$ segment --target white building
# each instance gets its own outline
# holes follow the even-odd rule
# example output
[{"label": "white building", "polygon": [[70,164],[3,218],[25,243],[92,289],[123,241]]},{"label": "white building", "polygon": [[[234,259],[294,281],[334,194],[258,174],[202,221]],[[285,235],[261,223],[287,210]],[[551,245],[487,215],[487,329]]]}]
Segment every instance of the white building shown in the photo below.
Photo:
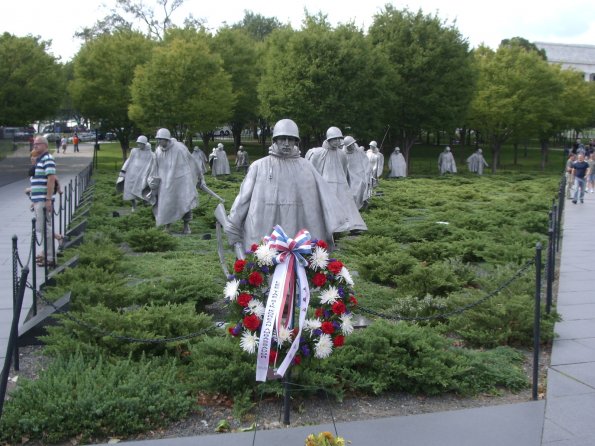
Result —
[{"label": "white building", "polygon": [[595,81],[595,45],[563,44],[556,43],[534,42],[537,48],[545,50],[548,62],[559,64],[564,68],[572,68],[580,72],[584,73],[584,77],[586,81]]}]

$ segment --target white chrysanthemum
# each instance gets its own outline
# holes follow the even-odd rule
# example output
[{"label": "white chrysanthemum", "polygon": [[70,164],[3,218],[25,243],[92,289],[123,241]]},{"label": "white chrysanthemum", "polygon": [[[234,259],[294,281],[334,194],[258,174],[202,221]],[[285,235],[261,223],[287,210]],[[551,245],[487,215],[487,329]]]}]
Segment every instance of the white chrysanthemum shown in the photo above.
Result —
[{"label": "white chrysanthemum", "polygon": [[316,246],[314,249],[310,258],[310,268],[314,270],[320,269],[324,269],[327,267],[328,263],[329,256],[328,251],[323,248]]},{"label": "white chrysanthemum", "polygon": [[256,334],[251,333],[249,330],[244,330],[241,337],[240,341],[240,345],[242,349],[248,353],[253,354],[257,350],[258,344],[259,339]]},{"label": "white chrysanthemum", "polygon": [[287,342],[291,343],[293,335],[292,330],[287,328],[288,327],[281,327],[278,333],[277,334],[277,341],[279,345],[281,345]]},{"label": "white chrysanthemum", "polygon": [[337,288],[333,286],[329,286],[329,288],[325,290],[320,294],[320,298],[321,304],[325,305],[328,304],[334,304],[340,297]]},{"label": "white chrysanthemum", "polygon": [[315,345],[315,349],[314,356],[321,359],[326,358],[332,353],[333,345],[332,337],[328,334],[322,334]]},{"label": "white chrysanthemum", "polygon": [[306,319],[304,325],[304,330],[312,332],[313,331],[321,328],[321,323],[322,323],[320,319]]},{"label": "white chrysanthemum", "polygon": [[239,286],[240,282],[235,279],[228,282],[227,283],[224,291],[225,297],[233,301],[238,297],[239,291]]},{"label": "white chrysanthemum", "polygon": [[255,314],[256,315],[261,319],[263,318],[265,312],[265,308],[263,304],[260,300],[252,298],[249,302],[247,306],[248,309],[251,314]]},{"label": "white chrysanthemum", "polygon": [[351,275],[345,266],[344,265],[338,275],[338,277],[344,281],[347,285],[352,286],[354,285],[353,279],[352,279]]},{"label": "white chrysanthemum", "polygon": [[264,266],[273,266],[273,260],[276,255],[276,251],[267,245],[259,245],[255,252],[256,258],[259,265]]},{"label": "white chrysanthemum", "polygon": [[343,314],[340,316],[341,322],[341,330],[344,335],[349,335],[354,331],[354,327],[352,321],[352,315],[350,314]]}]

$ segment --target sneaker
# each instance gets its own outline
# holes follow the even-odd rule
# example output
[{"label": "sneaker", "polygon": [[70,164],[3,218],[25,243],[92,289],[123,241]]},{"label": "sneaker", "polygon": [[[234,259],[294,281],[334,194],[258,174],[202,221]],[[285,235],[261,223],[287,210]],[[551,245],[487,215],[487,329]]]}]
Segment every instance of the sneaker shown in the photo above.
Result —
[{"label": "sneaker", "polygon": [[582,205],[584,203],[583,199],[581,199],[580,202]]},{"label": "sneaker", "polygon": [[576,200],[572,200],[573,205],[574,204],[577,204],[577,201]]}]

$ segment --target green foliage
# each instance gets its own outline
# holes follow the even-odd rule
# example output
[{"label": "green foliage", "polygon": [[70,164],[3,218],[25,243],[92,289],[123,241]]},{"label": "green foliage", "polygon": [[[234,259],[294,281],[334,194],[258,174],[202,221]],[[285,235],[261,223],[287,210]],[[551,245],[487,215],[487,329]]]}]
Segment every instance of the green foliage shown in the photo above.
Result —
[{"label": "green foliage", "polygon": [[152,228],[150,229],[133,229],[128,232],[125,237],[126,242],[130,245],[133,250],[139,252],[159,252],[168,251],[174,249],[177,243],[175,238],[162,230],[157,228]]},{"label": "green foliage", "polygon": [[102,356],[88,358],[78,352],[65,357],[55,359],[36,381],[21,381],[19,388],[6,403],[0,425],[0,440],[17,443],[25,437],[51,443],[61,442],[72,437],[80,437],[83,441],[98,437],[129,435],[165,426],[170,422],[188,415],[194,404],[185,387],[178,379],[176,362],[142,358],[138,361],[127,359],[111,361]]},{"label": "green foliage", "polygon": [[61,323],[56,326],[48,327],[48,335],[42,338],[47,346],[46,351],[51,355],[64,357],[77,350],[92,358],[99,351],[108,356],[140,358],[144,353],[159,357],[166,353],[174,355],[186,350],[189,344],[197,342],[197,337],[164,343],[165,342],[139,342],[127,340],[126,338],[147,339],[156,340],[184,336],[211,328],[213,324],[211,317],[205,314],[196,314],[192,303],[182,305],[170,304],[135,307],[114,311],[102,305],[87,307],[84,313],[74,312],[68,315],[57,316]]}]

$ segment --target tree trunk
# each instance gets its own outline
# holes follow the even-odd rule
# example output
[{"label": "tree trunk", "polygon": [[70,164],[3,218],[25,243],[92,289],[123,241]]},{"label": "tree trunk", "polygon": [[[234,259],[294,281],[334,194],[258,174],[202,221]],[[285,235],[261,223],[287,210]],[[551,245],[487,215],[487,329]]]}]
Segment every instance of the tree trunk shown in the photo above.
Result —
[{"label": "tree trunk", "polygon": [[544,171],[547,163],[547,158],[548,150],[549,146],[547,138],[546,140],[541,140],[541,170]]},{"label": "tree trunk", "polygon": [[404,135],[402,139],[403,148],[404,152],[403,154],[406,160],[407,171],[407,175],[410,175],[411,170],[410,161],[411,158],[410,155],[411,148],[413,147],[415,141],[415,137],[411,138],[407,137],[407,135]]},{"label": "tree trunk", "polygon": [[516,141],[513,145],[514,148],[513,153],[513,165],[516,166],[517,166],[518,162],[518,144]]},{"label": "tree trunk", "polygon": [[494,138],[492,145],[492,173],[496,173],[498,166],[499,168],[501,143],[499,140],[495,139]]}]

